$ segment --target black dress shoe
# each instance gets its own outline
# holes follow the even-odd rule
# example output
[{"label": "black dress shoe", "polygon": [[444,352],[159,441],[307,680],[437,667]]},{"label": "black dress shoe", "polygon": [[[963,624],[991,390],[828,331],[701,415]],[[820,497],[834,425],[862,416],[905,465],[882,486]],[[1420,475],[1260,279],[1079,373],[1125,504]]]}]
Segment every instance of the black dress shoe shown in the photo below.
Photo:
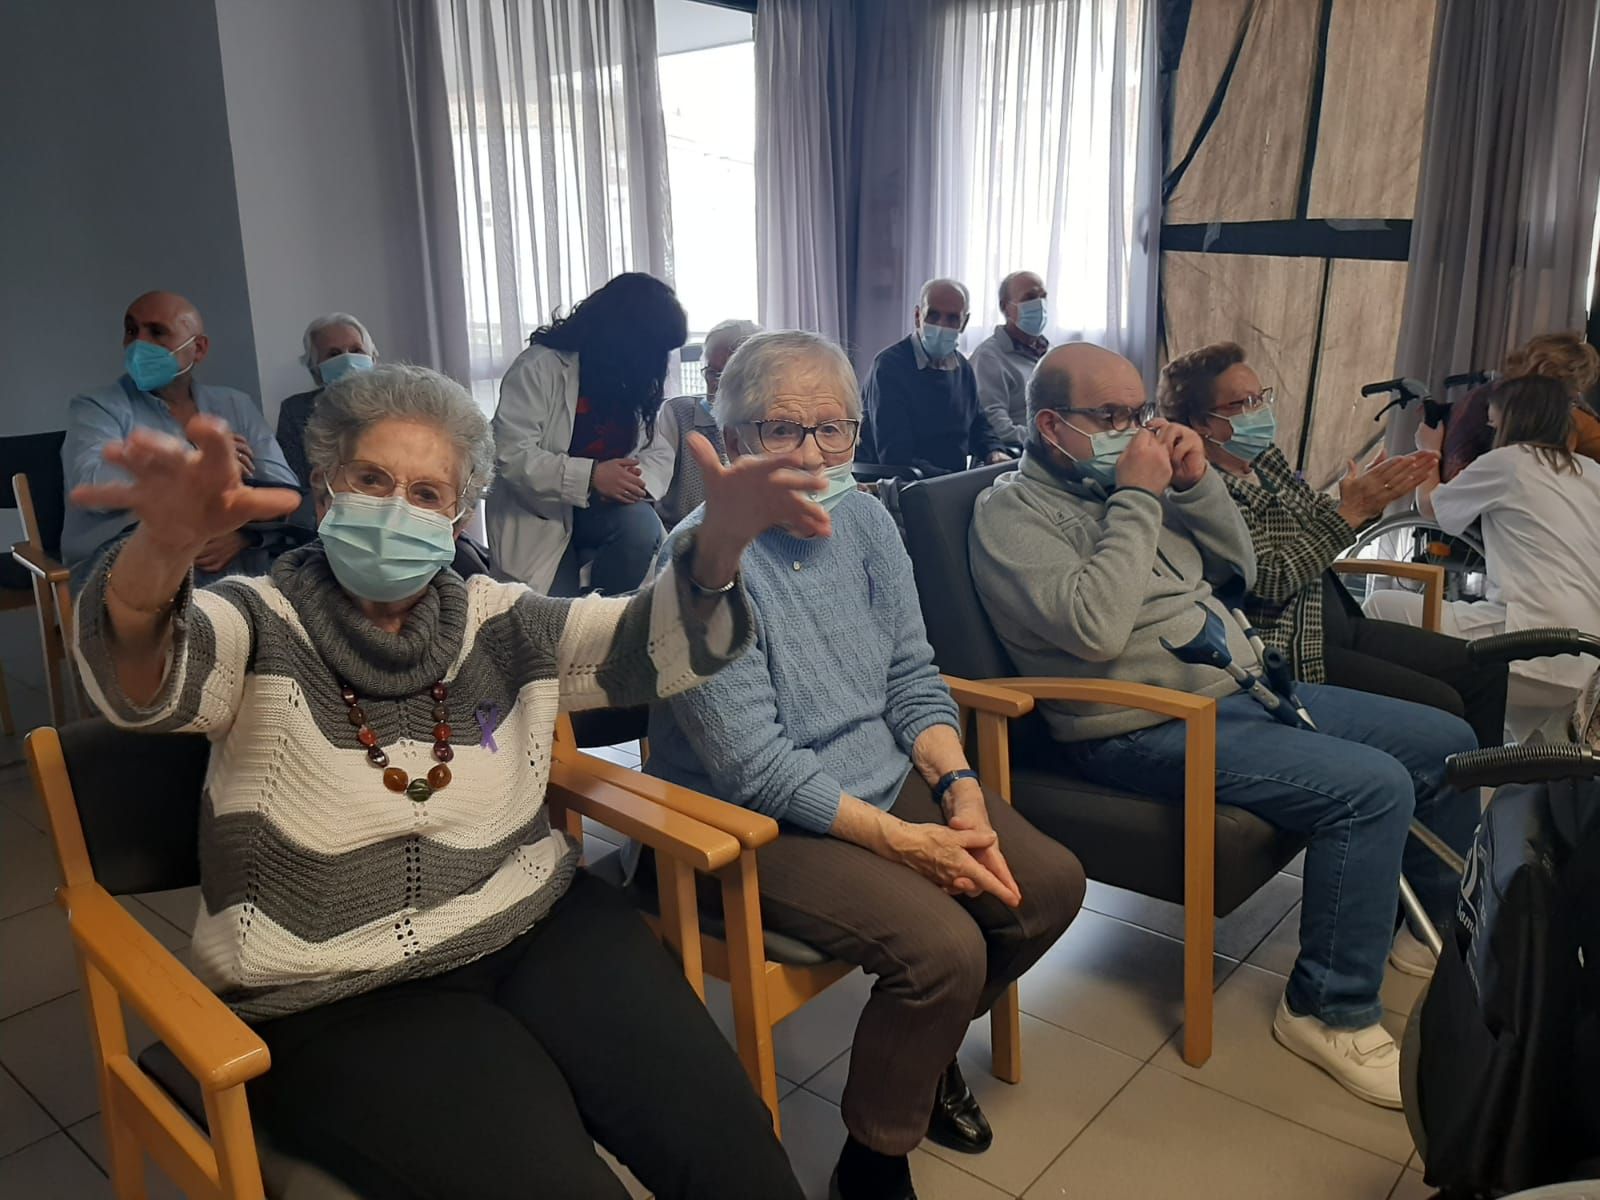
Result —
[{"label": "black dress shoe", "polygon": [[992,1131],[979,1105],[965,1081],[956,1062],[952,1062],[940,1078],[936,1091],[927,1137],[938,1145],[959,1152],[973,1154],[981,1153],[989,1148],[992,1142]]},{"label": "black dress shoe", "polygon": [[[918,1200],[915,1192],[908,1178],[903,1187],[897,1187],[892,1191],[875,1198],[875,1200]],[[845,1200],[839,1186],[837,1167],[830,1179],[828,1195],[829,1200]]]}]

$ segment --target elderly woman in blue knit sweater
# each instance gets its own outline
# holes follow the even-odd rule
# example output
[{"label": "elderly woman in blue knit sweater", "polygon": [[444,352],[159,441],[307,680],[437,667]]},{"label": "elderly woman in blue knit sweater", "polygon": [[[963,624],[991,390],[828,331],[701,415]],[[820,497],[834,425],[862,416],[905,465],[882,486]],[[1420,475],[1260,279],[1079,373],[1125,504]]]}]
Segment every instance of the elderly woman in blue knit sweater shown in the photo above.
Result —
[{"label": "elderly woman in blue knit sweater", "polygon": [[[986,1150],[992,1134],[953,1060],[967,1027],[1058,938],[1080,908],[1085,883],[1077,859],[980,787],[961,748],[956,707],[938,674],[925,634],[911,568],[889,513],[855,487],[850,471],[862,411],[853,369],[837,345],[807,332],[754,335],[731,357],[714,408],[731,457],[795,454],[829,481],[817,498],[833,519],[828,537],[774,525],[744,551],[740,568],[758,624],[755,646],[702,687],[652,708],[648,772],[780,819],[783,835],[758,854],[764,924],[863,968],[877,980],[858,1024],[842,1107],[848,1134],[831,1187],[844,1200],[911,1197],[908,1154],[924,1136],[966,1153]],[[703,508],[678,525],[663,553],[699,527]]]}]

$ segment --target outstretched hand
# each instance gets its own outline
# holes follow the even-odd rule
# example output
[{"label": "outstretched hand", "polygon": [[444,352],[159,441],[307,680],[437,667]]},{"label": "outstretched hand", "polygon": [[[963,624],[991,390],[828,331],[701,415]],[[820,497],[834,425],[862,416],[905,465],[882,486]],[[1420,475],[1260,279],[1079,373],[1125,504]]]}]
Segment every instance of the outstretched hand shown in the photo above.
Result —
[{"label": "outstretched hand", "polygon": [[696,432],[687,438],[687,447],[702,472],[706,508],[696,539],[693,579],[704,588],[716,590],[733,580],[743,548],[769,528],[780,527],[799,537],[830,536],[832,529],[830,517],[810,496],[825,489],[826,479],[803,468],[797,454],[768,456],[747,455],[725,466],[708,440]]},{"label": "outstretched hand", "polygon": [[103,451],[104,460],[129,474],[130,481],[79,486],[69,496],[73,503],[88,509],[130,509],[137,517],[145,539],[164,552],[190,561],[215,539],[250,522],[280,518],[291,514],[300,504],[300,494],[290,489],[245,487],[237,448],[226,422],[205,413],[191,419],[184,430],[190,444],[147,429],[135,429],[126,441],[108,444]]}]

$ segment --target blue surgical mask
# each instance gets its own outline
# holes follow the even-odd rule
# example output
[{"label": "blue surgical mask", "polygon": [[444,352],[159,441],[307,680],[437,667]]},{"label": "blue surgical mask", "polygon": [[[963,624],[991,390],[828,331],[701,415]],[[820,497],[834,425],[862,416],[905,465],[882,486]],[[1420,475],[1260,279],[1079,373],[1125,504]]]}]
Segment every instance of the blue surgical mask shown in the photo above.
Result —
[{"label": "blue surgical mask", "polygon": [[318,375],[323,386],[329,386],[350,375],[372,370],[374,365],[373,357],[364,353],[345,353],[330,358],[318,364]]},{"label": "blue surgical mask", "polygon": [[1095,481],[1108,491],[1114,489],[1116,468],[1119,459],[1140,430],[1136,426],[1120,432],[1106,431],[1087,434],[1073,426],[1068,427],[1090,438],[1092,456],[1088,459],[1076,459],[1051,439],[1045,438],[1048,443],[1072,462],[1084,476]]},{"label": "blue surgical mask", "polygon": [[[124,357],[125,371],[138,389],[148,393],[167,386],[192,367],[180,367],[175,352],[155,343],[140,339],[129,343],[125,348]],[[196,339],[192,337],[176,348],[180,351]]]},{"label": "blue surgical mask", "polygon": [[1017,307],[1016,325],[1024,333],[1031,337],[1037,337],[1043,332],[1047,319],[1046,303],[1042,297],[1018,302]]},{"label": "blue surgical mask", "polygon": [[960,331],[948,327],[923,323],[920,336],[923,349],[931,360],[943,360],[956,351]]},{"label": "blue surgical mask", "polygon": [[1265,405],[1253,411],[1226,418],[1233,431],[1233,437],[1221,444],[1223,449],[1244,462],[1253,462],[1274,444],[1277,426],[1275,413],[1272,407]]},{"label": "blue surgical mask", "polygon": [[333,493],[331,506],[319,525],[319,534],[335,578],[352,595],[375,602],[394,602],[417,594],[455,557],[454,525],[443,515],[417,508],[401,496],[375,497],[354,493]]},{"label": "blue surgical mask", "polygon": [[852,462],[846,462],[833,467],[826,468],[822,473],[828,481],[822,492],[811,493],[809,498],[817,503],[826,511],[831,512],[845,496],[856,489],[856,482],[853,475]]}]

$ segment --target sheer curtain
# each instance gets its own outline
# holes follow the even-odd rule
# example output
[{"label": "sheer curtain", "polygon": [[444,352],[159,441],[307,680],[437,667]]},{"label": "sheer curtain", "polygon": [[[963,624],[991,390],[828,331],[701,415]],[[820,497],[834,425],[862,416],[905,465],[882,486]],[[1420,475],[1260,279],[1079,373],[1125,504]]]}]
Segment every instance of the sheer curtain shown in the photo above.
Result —
[{"label": "sheer curtain", "polygon": [[[1152,7],[1148,0],[887,0],[856,8],[851,26],[833,1],[762,0],[756,26],[758,60],[770,75],[758,91],[765,127],[788,130],[790,193],[764,196],[770,220],[760,228],[764,315],[769,324],[812,318],[815,282],[832,280],[829,255],[844,246],[854,279],[844,280],[839,326],[863,371],[879,350],[906,334],[923,280],[946,273],[962,280],[972,292],[973,319],[962,345],[969,350],[1000,320],[995,294],[1000,279],[1016,268],[1039,271],[1051,293],[1049,336],[1054,340],[1091,338],[1154,369],[1155,237],[1159,227],[1159,134]],[[853,106],[843,146],[831,105]],[[832,239],[805,237],[805,225],[833,226]],[[758,197],[779,182],[758,168]]]},{"label": "sheer curtain", "polygon": [[672,244],[666,147],[657,74],[654,5],[620,0],[436,0],[459,202],[472,380],[479,399],[492,407],[495,382],[535,328],[622,270],[641,270],[672,281]]}]

